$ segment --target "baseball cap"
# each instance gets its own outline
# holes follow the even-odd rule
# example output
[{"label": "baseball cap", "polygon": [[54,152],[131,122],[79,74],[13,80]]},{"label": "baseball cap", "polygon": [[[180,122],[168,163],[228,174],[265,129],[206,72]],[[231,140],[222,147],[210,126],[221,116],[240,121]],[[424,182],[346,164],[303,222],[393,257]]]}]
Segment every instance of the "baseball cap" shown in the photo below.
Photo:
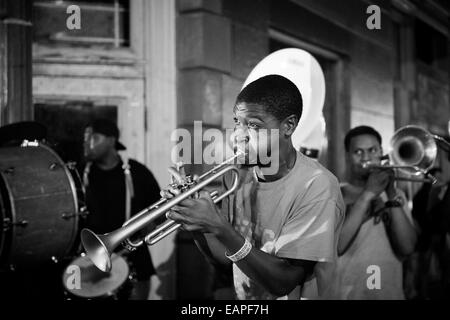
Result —
[{"label": "baseball cap", "polygon": [[115,146],[116,150],[124,150],[127,148],[119,141],[119,137],[120,133],[118,128],[116,124],[113,122],[109,120],[105,119],[95,119],[86,127],[91,127],[93,132],[116,138],[116,144]]}]

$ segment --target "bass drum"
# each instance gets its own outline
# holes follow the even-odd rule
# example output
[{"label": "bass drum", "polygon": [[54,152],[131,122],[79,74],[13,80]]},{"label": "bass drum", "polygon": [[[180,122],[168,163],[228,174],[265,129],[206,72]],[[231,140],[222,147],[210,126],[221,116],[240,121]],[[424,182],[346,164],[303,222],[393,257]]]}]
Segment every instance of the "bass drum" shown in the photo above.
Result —
[{"label": "bass drum", "polygon": [[[50,261],[55,261],[66,256],[72,251],[77,235],[80,210],[78,197],[81,191],[77,187],[77,183],[69,168],[53,150],[45,145],[37,143],[25,143],[20,146],[0,148],[0,217],[2,224],[0,231],[0,267],[11,269],[26,269],[36,267]],[[77,182],[81,185],[81,181]]]}]

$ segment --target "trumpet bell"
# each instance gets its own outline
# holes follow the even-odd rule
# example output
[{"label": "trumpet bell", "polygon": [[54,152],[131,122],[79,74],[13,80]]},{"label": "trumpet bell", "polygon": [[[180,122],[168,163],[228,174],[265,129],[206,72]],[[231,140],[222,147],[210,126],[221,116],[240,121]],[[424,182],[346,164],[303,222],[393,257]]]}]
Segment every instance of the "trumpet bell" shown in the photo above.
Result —
[{"label": "trumpet bell", "polygon": [[[402,166],[418,167],[426,171],[432,166],[437,154],[437,145],[433,136],[426,130],[418,126],[410,125],[403,127],[396,131],[391,139],[391,146],[392,150],[390,154],[390,157],[393,163]],[[403,169],[407,174],[416,173],[415,170]]]},{"label": "trumpet bell", "polygon": [[163,223],[161,227],[157,228],[158,232],[153,232],[149,234],[142,240],[137,243],[131,241],[129,238],[166,213],[174,206],[204,189],[220,177],[229,172],[234,172],[234,182],[231,188],[220,195],[214,192],[210,195],[214,198],[213,202],[216,203],[227,197],[237,189],[239,182],[239,171],[237,167],[233,165],[228,164],[241,155],[239,153],[200,176],[197,182],[192,182],[183,192],[169,200],[164,198],[151,206],[142,210],[133,217],[124,223],[122,227],[111,232],[102,235],[98,235],[87,229],[83,229],[81,233],[81,241],[88,256],[95,265],[102,271],[107,272],[111,271],[111,254],[121,243],[125,243],[128,249],[135,248],[146,243],[152,245],[177,229],[181,224],[169,222]]},{"label": "trumpet bell", "polygon": [[112,266],[110,256],[110,250],[104,240],[108,240],[105,236],[95,234],[95,233],[87,229],[83,229],[81,232],[81,240],[85,249],[86,253],[91,260],[97,268],[104,272],[109,272]]}]

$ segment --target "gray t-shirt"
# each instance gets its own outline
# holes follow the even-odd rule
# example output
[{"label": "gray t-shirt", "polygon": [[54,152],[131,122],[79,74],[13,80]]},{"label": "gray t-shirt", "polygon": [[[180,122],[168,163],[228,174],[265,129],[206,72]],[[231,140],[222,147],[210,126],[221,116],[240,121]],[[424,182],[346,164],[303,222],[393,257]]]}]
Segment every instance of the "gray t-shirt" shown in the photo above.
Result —
[{"label": "gray t-shirt", "polygon": [[273,182],[259,182],[252,168],[241,177],[241,184],[237,191],[230,199],[231,206],[225,204],[228,215],[236,231],[251,242],[253,246],[263,251],[276,256],[285,258],[317,261],[313,277],[307,280],[303,288],[298,287],[285,297],[276,297],[268,292],[248,277],[234,264],[233,271],[235,291],[238,299],[286,299],[319,298],[325,294],[329,283],[330,269],[337,257],[337,242],[344,215],[344,204],[336,177],[316,161],[297,152],[297,158],[293,169],[285,177]]},{"label": "gray t-shirt", "polygon": [[[387,196],[384,192],[373,203],[371,210],[378,213],[367,220],[362,224],[355,238],[350,246],[344,254],[339,257],[336,267],[334,275],[336,299],[362,300],[388,300],[393,299],[398,300],[404,299],[403,286],[403,275],[402,262],[395,254],[390,243],[388,234],[385,227],[384,203],[388,200]],[[353,205],[354,201],[357,197],[355,187],[349,184],[342,184],[341,188],[345,198],[346,203],[349,208]],[[408,207],[405,195],[400,189],[396,191],[403,199],[404,205],[403,209],[412,224],[412,219],[410,211]]]}]

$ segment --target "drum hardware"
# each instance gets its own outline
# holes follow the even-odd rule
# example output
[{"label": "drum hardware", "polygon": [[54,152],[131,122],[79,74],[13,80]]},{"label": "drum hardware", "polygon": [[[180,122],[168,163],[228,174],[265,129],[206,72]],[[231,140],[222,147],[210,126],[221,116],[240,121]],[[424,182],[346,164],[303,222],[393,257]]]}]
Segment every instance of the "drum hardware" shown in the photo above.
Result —
[{"label": "drum hardware", "polygon": [[85,218],[88,216],[89,212],[87,211],[87,207],[81,207],[78,213],[65,213],[65,212],[61,214],[61,216],[62,218],[67,220],[73,218],[78,217]]},{"label": "drum hardware", "polygon": [[4,218],[3,221],[3,231],[8,231],[11,227],[12,226],[25,227],[28,225],[28,221],[26,220],[24,220],[16,222],[13,223],[10,218]]},{"label": "drum hardware", "polygon": [[38,141],[36,140],[31,141],[27,140],[24,140],[21,145],[21,147],[38,147],[40,145]]},{"label": "drum hardware", "polygon": [[20,146],[23,147],[35,147],[39,146],[39,142],[36,140],[31,141],[27,140],[24,140],[21,144]]},{"label": "drum hardware", "polygon": [[67,220],[78,216],[81,216],[81,214],[77,213],[62,213],[61,216],[62,218]]},{"label": "drum hardware", "polygon": [[8,231],[11,225],[11,219],[9,218],[4,218],[3,221],[3,231]]},{"label": "drum hardware", "polygon": [[76,170],[76,165],[77,163],[73,161],[70,161],[66,163],[67,168],[70,170]]},{"label": "drum hardware", "polygon": [[15,169],[14,167],[10,167],[6,169],[3,171],[5,174],[13,174]]},{"label": "drum hardware", "polygon": [[49,166],[49,170],[53,171],[54,170],[57,168],[58,164],[57,163],[53,163]]},{"label": "drum hardware", "polygon": [[15,266],[11,264],[7,264],[9,265],[0,265],[0,273],[12,273],[16,271]]}]

